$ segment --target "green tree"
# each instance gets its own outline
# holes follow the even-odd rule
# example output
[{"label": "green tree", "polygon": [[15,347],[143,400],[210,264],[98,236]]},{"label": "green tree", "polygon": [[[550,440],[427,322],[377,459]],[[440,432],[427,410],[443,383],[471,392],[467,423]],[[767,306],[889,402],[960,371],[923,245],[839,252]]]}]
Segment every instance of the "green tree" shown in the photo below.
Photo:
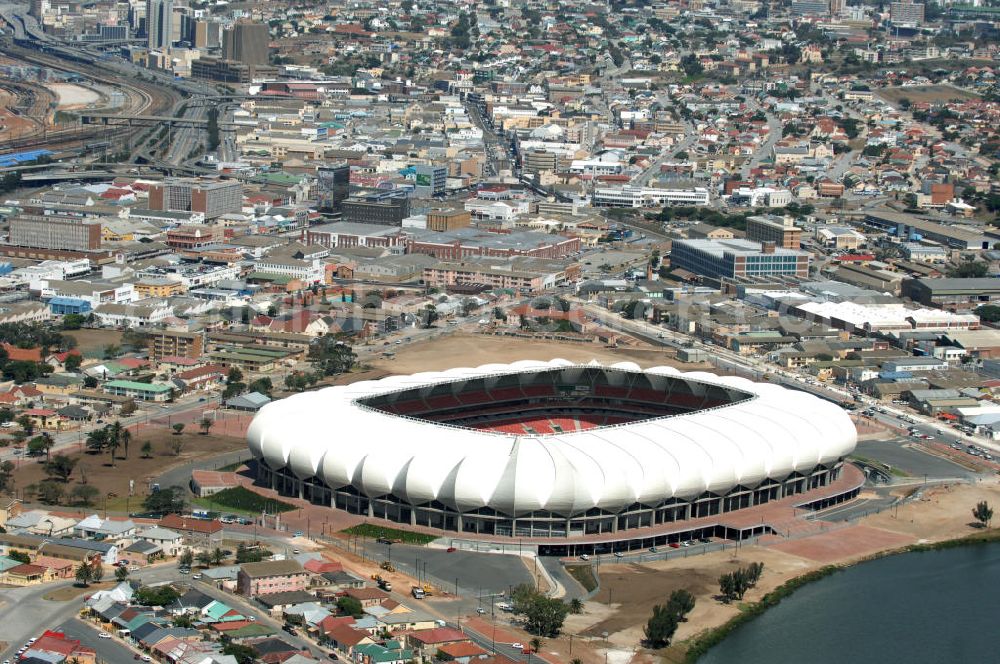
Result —
[{"label": "green tree", "polygon": [[94,503],[94,499],[99,495],[100,491],[94,486],[87,484],[81,484],[73,487],[70,493],[73,502],[85,506],[90,506]]},{"label": "green tree", "polygon": [[196,557],[199,566],[206,567],[210,567],[212,563],[212,556],[210,552],[206,551],[199,551]]},{"label": "green tree", "polygon": [[184,513],[186,506],[186,489],[182,487],[167,487],[154,492],[149,495],[144,499],[143,504],[145,510],[153,512],[168,513]]},{"label": "green tree", "polygon": [[107,445],[108,437],[108,431],[106,426],[102,428],[92,430],[88,435],[85,443],[88,451],[95,453],[100,453],[104,451]]},{"label": "green tree", "polygon": [[91,565],[86,562],[81,562],[75,571],[75,578],[78,583],[83,586],[89,586],[92,579],[92,570]]},{"label": "green tree", "polygon": [[988,266],[985,262],[971,261],[966,261],[959,265],[948,270],[946,276],[954,278],[982,278],[986,276],[988,271]]},{"label": "green tree", "polygon": [[316,340],[311,346],[309,352],[309,359],[322,375],[335,375],[352,371],[358,357],[349,345],[336,339],[335,335],[326,335]]},{"label": "green tree", "polygon": [[991,522],[993,514],[993,510],[989,506],[987,501],[980,501],[972,511],[974,517],[983,527],[987,527]]},{"label": "green tree", "polygon": [[549,637],[557,636],[569,611],[568,605],[560,600],[550,598],[536,591],[531,585],[522,584],[515,588],[512,597],[515,612],[524,616],[525,620],[525,630],[532,634]]},{"label": "green tree", "polygon": [[178,599],[179,593],[172,586],[166,585],[152,587],[148,586],[141,587],[136,591],[134,596],[136,603],[145,606],[162,606],[171,604]]},{"label": "green tree", "polygon": [[79,314],[67,314],[63,316],[61,324],[61,329],[66,330],[79,330],[87,320],[86,316]]},{"label": "green tree", "polygon": [[37,485],[37,497],[39,501],[49,505],[55,505],[60,503],[63,498],[65,489],[61,483],[53,480],[44,480]]},{"label": "green tree", "polygon": [[77,460],[62,454],[55,454],[46,464],[46,473],[52,478],[57,479],[62,482],[67,482],[77,463]]},{"label": "green tree", "polygon": [[22,563],[26,564],[30,564],[31,560],[30,556],[27,552],[16,550],[12,550],[8,552],[7,557]]},{"label": "green tree", "polygon": [[11,488],[13,475],[16,465],[11,461],[7,460],[7,461],[0,462],[0,491],[6,492]]},{"label": "green tree", "polygon": [[129,571],[127,567],[122,565],[116,567],[115,572],[115,578],[118,583],[126,581],[129,575]]},{"label": "green tree", "polygon": [[33,457],[40,456],[46,452],[46,444],[45,439],[41,436],[37,436],[30,439],[27,444],[27,448],[26,448],[28,456]]},{"label": "green tree", "polygon": [[349,615],[355,618],[361,618],[364,614],[363,608],[359,600],[351,597],[340,597],[337,601],[337,607],[339,612],[343,615]]},{"label": "green tree", "polygon": [[650,648],[662,648],[670,644],[678,626],[678,616],[666,606],[656,604],[653,608],[653,612],[644,629],[644,635]]},{"label": "green tree", "polygon": [[153,448],[150,440],[145,440],[141,448],[142,457],[147,459],[152,457]]},{"label": "green tree", "polygon": [[266,377],[262,377],[250,382],[246,390],[252,392],[257,392],[266,396],[270,396],[273,389],[273,384],[270,378]]},{"label": "green tree", "polygon": [[257,662],[257,651],[250,646],[233,642],[228,642],[223,647],[222,654],[233,656],[236,660],[238,664],[252,664]]},{"label": "green tree", "polygon": [[667,608],[672,614],[676,616],[678,622],[682,622],[686,620],[686,615],[692,611],[695,606],[696,601],[694,595],[686,589],[679,589],[672,592],[667,603]]},{"label": "green tree", "polygon": [[185,549],[178,558],[178,566],[182,568],[190,568],[194,561],[194,556],[193,552],[189,549]]},{"label": "green tree", "polygon": [[1000,306],[994,305],[983,305],[976,308],[975,312],[984,322],[993,323],[1000,322]]},{"label": "green tree", "polygon": [[569,612],[573,614],[579,614],[583,613],[583,605],[582,601],[578,598],[573,598],[569,603]]},{"label": "green tree", "polygon": [[216,565],[220,565],[224,561],[226,557],[224,550],[219,547],[215,547],[211,553],[211,562]]},{"label": "green tree", "polygon": [[185,427],[185,423],[174,423],[172,427],[174,434],[178,436],[182,433]]},{"label": "green tree", "polygon": [[82,356],[77,354],[72,354],[67,356],[63,366],[67,372],[74,372],[78,371],[82,363]]},{"label": "green tree", "polygon": [[208,417],[203,417],[199,423],[202,435],[207,435],[214,423],[212,419]]},{"label": "green tree", "polygon": [[431,328],[438,319],[438,314],[435,306],[431,304],[427,304],[419,313],[422,327],[427,328]]}]

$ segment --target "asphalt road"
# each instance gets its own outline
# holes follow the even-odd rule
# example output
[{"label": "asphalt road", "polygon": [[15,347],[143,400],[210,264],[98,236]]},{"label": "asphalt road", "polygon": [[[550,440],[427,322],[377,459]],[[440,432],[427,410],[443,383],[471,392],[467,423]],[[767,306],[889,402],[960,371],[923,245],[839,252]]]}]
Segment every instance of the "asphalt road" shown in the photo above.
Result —
[{"label": "asphalt road", "polygon": [[885,463],[918,478],[926,476],[930,479],[959,478],[974,477],[975,473],[946,459],[926,453],[921,444],[902,438],[897,438],[890,440],[881,440],[859,441],[855,453],[860,456]]}]

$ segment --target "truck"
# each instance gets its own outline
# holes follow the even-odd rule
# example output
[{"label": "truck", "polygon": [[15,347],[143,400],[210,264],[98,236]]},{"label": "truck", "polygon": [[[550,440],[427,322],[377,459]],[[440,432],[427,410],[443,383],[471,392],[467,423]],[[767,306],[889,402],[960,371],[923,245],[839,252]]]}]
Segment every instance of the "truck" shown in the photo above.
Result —
[{"label": "truck", "polygon": [[386,560],[380,563],[380,568],[388,572],[394,572],[395,570],[394,566],[392,565],[390,561]]},{"label": "truck", "polygon": [[411,595],[416,599],[423,599],[426,594],[422,587],[416,586],[411,587]]}]

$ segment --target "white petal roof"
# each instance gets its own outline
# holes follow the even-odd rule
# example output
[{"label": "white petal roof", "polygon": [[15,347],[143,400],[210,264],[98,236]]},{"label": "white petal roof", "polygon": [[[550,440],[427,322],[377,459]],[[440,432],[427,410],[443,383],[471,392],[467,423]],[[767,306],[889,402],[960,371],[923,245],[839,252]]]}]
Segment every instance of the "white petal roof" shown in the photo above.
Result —
[{"label": "white petal roof", "polygon": [[[369,498],[392,494],[416,506],[435,500],[463,512],[486,506],[513,516],[544,509],[569,517],[596,506],[614,512],[637,502],[650,506],[672,497],[690,499],[708,491],[722,494],[737,485],[754,486],[766,478],[782,479],[795,471],[806,472],[850,454],[856,444],[856,431],[848,415],[838,406],[806,393],[735,377],[696,372],[684,374],[671,367],[652,367],[645,372],[735,388],[754,395],[751,399],[711,409],[577,432],[520,436],[442,425],[429,421],[389,414],[356,403],[357,399],[407,389],[487,375],[535,372],[577,366],[559,358],[550,362],[528,361],[383,378],[304,393],[265,405],[253,420],[247,433],[249,450],[273,468],[287,467],[299,478],[316,476],[335,489],[351,484]],[[619,363],[610,368],[641,372],[634,363]]]}]

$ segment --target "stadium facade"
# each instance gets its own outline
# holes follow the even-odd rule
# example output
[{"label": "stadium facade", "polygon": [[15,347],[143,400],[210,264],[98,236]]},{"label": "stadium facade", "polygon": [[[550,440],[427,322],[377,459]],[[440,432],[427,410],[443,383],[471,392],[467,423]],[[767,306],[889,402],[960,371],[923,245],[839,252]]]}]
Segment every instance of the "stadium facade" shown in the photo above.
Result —
[{"label": "stadium facade", "polygon": [[604,535],[621,538],[634,529],[678,526],[683,522],[749,508],[830,486],[841,474],[844,459],[856,446],[856,429],[842,408],[806,393],[735,377],[657,367],[643,370],[633,363],[579,365],[559,359],[548,362],[528,361],[390,377],[303,393],[264,406],[249,427],[248,446],[257,460],[258,482],[282,493],[357,514],[479,538],[575,538]]}]

